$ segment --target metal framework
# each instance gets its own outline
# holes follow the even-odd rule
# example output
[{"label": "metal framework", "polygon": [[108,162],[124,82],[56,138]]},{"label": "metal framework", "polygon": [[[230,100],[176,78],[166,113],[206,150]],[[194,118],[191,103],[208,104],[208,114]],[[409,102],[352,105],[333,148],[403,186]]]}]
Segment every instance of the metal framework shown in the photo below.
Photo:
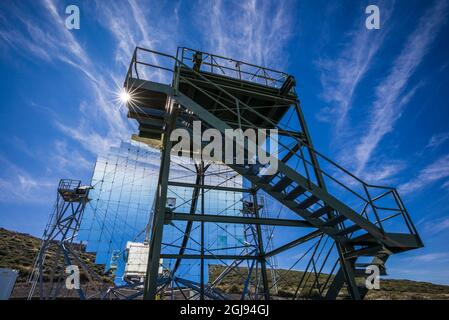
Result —
[{"label": "metal framework", "polygon": [[[56,203],[52,212],[43,235],[41,245],[35,260],[33,268],[28,281],[32,284],[29,294],[28,299],[34,299],[36,288],[38,291],[38,295],[41,300],[54,299],[60,297],[64,292],[64,296],[68,296],[72,293],[65,289],[65,284],[67,276],[65,267],[75,264],[81,267],[91,284],[97,282],[91,290],[96,294],[104,288],[100,288],[102,280],[83,260],[73,242],[77,235],[84,210],[89,200],[88,196],[91,186],[81,186],[81,180],[61,179],[58,186]],[[80,299],[86,299],[86,286],[75,289]]]},{"label": "metal framework", "polygon": [[[178,48],[176,56],[136,47],[126,78],[124,86],[131,96],[128,116],[139,122],[139,133],[134,138],[161,147],[161,161],[154,212],[152,220],[149,258],[143,293],[145,299],[154,299],[169,287],[158,277],[159,259],[176,259],[175,267],[171,271],[171,280],[176,279],[177,266],[183,259],[199,259],[201,263],[201,278],[198,284],[185,281],[181,284],[197,291],[200,299],[227,297],[218,290],[220,282],[233,273],[237,274],[243,285],[239,299],[270,299],[274,297],[335,299],[347,293],[351,299],[362,299],[368,290],[359,283],[366,275],[367,266],[375,265],[385,274],[385,263],[391,254],[422,247],[422,242],[396,189],[368,184],[316,150],[313,146],[295,89],[296,84],[293,76],[275,70],[188,48]],[[268,169],[260,163],[228,164],[229,168],[249,182],[248,188],[239,188],[204,184],[204,176],[209,163],[197,163],[197,178],[195,183],[184,183],[170,179],[170,170],[172,143],[169,136],[175,128],[191,129],[194,120],[202,120],[203,129],[216,128],[224,135],[226,129],[275,128],[279,131],[278,171],[274,175],[266,176],[260,174],[260,169]],[[247,244],[240,254],[220,254],[209,250],[204,245],[204,225],[209,223],[244,224]],[[204,193],[210,190],[243,192],[243,209],[240,216],[230,216],[212,212],[204,212]],[[162,239],[165,226],[179,221],[188,221],[178,254],[166,254],[162,248]],[[177,212],[167,207],[167,194],[171,185],[192,188],[191,212]],[[204,265],[209,259],[225,265],[224,270],[217,278],[205,282]],[[298,258],[286,271],[273,266],[272,258],[287,253]],[[268,212],[262,216],[259,199],[262,194],[269,202],[277,202],[282,213]],[[290,240],[274,248],[272,238],[276,234],[290,234]],[[200,225],[200,239],[193,239],[191,232],[194,222]],[[200,251],[194,254],[186,252],[191,241],[200,245]],[[301,264],[303,273],[299,278],[291,276],[290,270],[298,269]],[[280,294],[279,287],[295,289]],[[238,146],[246,150],[252,142]],[[267,275],[271,266],[272,276]]]}]

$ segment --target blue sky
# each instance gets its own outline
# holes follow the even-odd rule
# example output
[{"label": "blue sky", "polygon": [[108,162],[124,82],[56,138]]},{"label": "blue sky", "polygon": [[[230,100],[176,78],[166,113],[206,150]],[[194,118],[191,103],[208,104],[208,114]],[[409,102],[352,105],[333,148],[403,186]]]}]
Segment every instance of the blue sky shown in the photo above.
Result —
[{"label": "blue sky", "polygon": [[[135,45],[172,53],[180,46],[196,48],[283,70],[295,75],[302,104],[316,148],[369,182],[397,186],[425,242],[425,248],[395,256],[388,262],[391,277],[422,280],[449,284],[449,149],[449,22],[449,5],[448,1],[213,1],[58,1],[54,0],[1,2],[0,18],[0,226],[40,236],[54,200],[56,184],[61,177],[79,178],[89,182],[96,155],[130,136],[136,128],[113,98],[123,80]],[[81,30],[69,30],[64,27],[65,9],[68,4],[77,4],[81,12]],[[381,17],[381,30],[367,30],[365,8],[370,4],[379,5]]]}]

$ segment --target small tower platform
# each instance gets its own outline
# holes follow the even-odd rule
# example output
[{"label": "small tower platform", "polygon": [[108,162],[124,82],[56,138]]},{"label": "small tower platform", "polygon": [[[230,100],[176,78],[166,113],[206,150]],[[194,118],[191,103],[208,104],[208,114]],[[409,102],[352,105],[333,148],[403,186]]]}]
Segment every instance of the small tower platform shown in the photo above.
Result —
[{"label": "small tower platform", "polygon": [[66,202],[74,202],[89,201],[87,199],[89,191],[92,187],[90,186],[81,186],[81,180],[61,179],[58,188],[58,192],[61,196]]}]

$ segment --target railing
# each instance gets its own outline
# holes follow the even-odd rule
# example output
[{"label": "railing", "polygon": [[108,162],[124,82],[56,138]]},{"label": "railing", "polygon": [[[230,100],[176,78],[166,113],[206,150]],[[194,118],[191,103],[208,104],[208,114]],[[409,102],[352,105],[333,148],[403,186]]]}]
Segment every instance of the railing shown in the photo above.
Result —
[{"label": "railing", "polygon": [[[370,184],[359,178],[321,153],[303,143],[304,147],[310,149],[317,157],[321,165],[319,167],[310,160],[306,158],[303,152],[294,155],[296,159],[301,161],[304,167],[305,175],[309,182],[311,179],[310,172],[315,170],[321,174],[326,180],[328,187],[332,183],[349,193],[356,198],[362,201],[360,208],[362,210],[354,210],[370,221],[374,220],[374,224],[384,231],[383,224],[388,221],[396,217],[401,216],[409,232],[417,236],[419,235],[410,217],[396,188],[385,186]],[[322,167],[327,165],[334,174],[331,174]],[[381,216],[381,213],[391,213],[387,216]],[[375,219],[369,218],[369,212],[373,215]],[[339,180],[336,176],[341,177]]]},{"label": "railing", "polygon": [[[140,78],[141,73],[138,69],[139,66],[151,67],[166,72],[174,73],[174,65],[182,66],[198,72],[214,74],[244,81],[277,89],[280,89],[287,79],[291,76],[283,72],[249,63],[184,47],[178,47],[176,58],[171,55],[140,47],[136,47],[127,75],[127,79],[131,77]],[[142,61],[138,56],[145,53],[152,54],[158,57],[149,59],[149,61]],[[164,62],[157,58],[167,59]]]},{"label": "railing", "polygon": [[180,47],[177,52],[177,56],[184,64],[189,65],[193,70],[197,66],[199,66],[198,71],[213,73],[220,75],[251,82],[280,89],[289,75],[283,72],[264,67],[233,59],[192,49],[184,47]]},{"label": "railing", "polygon": [[[272,80],[271,86],[277,87],[276,83],[289,76],[284,73],[231,59],[185,48],[178,48],[177,57],[152,50],[136,47],[128,71],[125,83],[126,87],[131,78],[141,78],[137,67],[141,66],[154,68],[160,71],[169,72],[172,76],[171,84],[175,91],[178,90],[180,81],[186,82],[200,91],[228,111],[236,115],[239,121],[239,127],[255,127],[246,117],[242,117],[241,110],[247,110],[278,128],[279,123],[275,123],[270,119],[234,96],[219,85],[204,76],[203,70],[195,68],[195,60],[192,55],[201,52],[202,59],[201,64],[210,67],[210,72],[226,74],[226,69],[239,79],[244,76],[249,77],[243,80],[256,82],[263,78],[267,85]],[[299,150],[294,150],[279,139],[278,143],[280,147],[292,153],[295,158],[303,163],[307,179],[311,182],[310,169],[323,176],[362,201],[359,205],[363,209],[354,211],[370,220],[384,232],[383,223],[397,216],[402,217],[409,232],[419,237],[416,229],[396,189],[389,187],[373,185],[367,183],[319,152],[306,143],[287,131],[285,135],[300,144]],[[230,107],[205,90],[194,83],[189,78],[181,76],[180,67],[189,68],[199,78],[220,91],[229,101],[235,101],[235,108]],[[326,171],[304,155],[302,148],[304,148],[332,169],[333,175]],[[151,63],[139,60],[138,56],[139,52],[155,55]],[[236,64],[234,69],[228,67],[224,68],[218,63],[219,59],[224,59]],[[241,65],[257,68],[252,72],[248,71],[242,72]],[[390,196],[390,206],[377,204],[388,198]],[[268,71],[276,73],[280,76],[279,80],[272,76],[266,76]],[[389,216],[383,217],[379,216],[380,211],[393,213]],[[369,208],[375,219],[369,219],[368,208]],[[353,187],[358,183],[359,192]],[[191,62],[194,66],[189,65],[184,62]],[[158,58],[165,59],[162,63]],[[334,176],[342,178],[338,179]]]},{"label": "railing", "polygon": [[77,190],[80,186],[81,182],[80,180],[64,179],[61,179],[58,188],[58,190],[63,191],[69,191],[69,190],[73,191]]}]

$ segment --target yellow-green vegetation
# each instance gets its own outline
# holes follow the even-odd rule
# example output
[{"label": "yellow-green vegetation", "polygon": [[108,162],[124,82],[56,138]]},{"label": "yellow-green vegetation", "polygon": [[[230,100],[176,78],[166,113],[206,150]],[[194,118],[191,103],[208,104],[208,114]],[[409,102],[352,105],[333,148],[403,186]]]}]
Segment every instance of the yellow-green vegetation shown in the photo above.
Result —
[{"label": "yellow-green vegetation", "polygon": [[[449,286],[433,284],[432,283],[407,280],[385,279],[381,279],[381,290],[370,290],[365,299],[428,299],[449,299]],[[277,297],[287,299],[293,297],[300,279],[304,276],[304,272],[291,270],[291,271],[280,269],[278,270]],[[247,275],[247,268],[241,267],[237,270],[226,275],[217,287],[217,288],[226,293],[233,294],[239,294],[243,291],[244,281],[243,275]],[[298,293],[298,298],[315,299],[320,298],[317,290],[313,288],[314,277],[306,275],[302,288]],[[225,268],[220,265],[209,265],[209,279],[215,279]],[[324,284],[329,275],[321,275],[319,281]],[[344,299],[347,295],[343,289],[339,298]],[[272,287],[271,280],[268,285]],[[252,282],[255,280],[253,275]]]},{"label": "yellow-green vegetation", "polygon": [[[33,267],[34,260],[39,250],[41,244],[41,240],[35,237],[26,234],[15,232],[0,228],[0,268],[11,268],[19,271],[18,282],[26,282]],[[95,264],[95,255],[84,252],[84,247],[74,243],[71,248],[76,251],[85,264],[105,281],[109,280],[109,276],[103,273],[104,266]],[[63,256],[59,253],[55,244],[51,244],[49,248],[47,257],[45,260],[44,275],[44,279],[49,279],[50,267],[54,260],[58,258],[61,263],[58,265],[63,265]],[[81,268],[80,281],[87,281],[86,273]]]}]

